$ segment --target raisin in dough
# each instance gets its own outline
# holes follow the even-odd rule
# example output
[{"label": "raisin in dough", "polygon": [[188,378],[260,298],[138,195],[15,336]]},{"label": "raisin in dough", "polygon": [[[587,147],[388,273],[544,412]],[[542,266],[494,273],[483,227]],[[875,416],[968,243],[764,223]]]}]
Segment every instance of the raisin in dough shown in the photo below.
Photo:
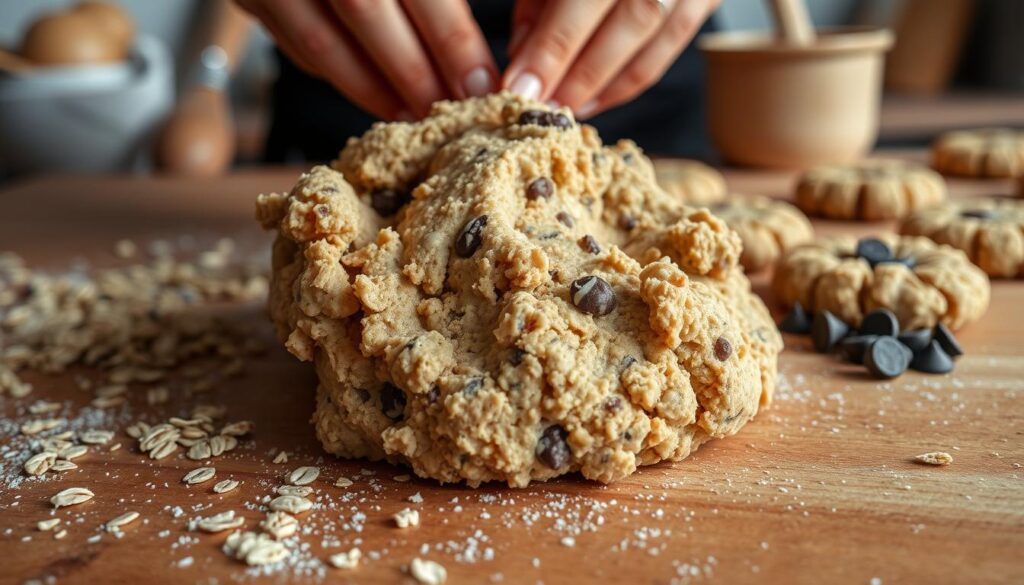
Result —
[{"label": "raisin in dough", "polygon": [[946,244],[961,250],[978,266],[990,276],[1012,278],[1021,276],[1024,271],[1024,202],[1013,199],[978,198],[961,200],[913,214],[902,223],[901,232],[910,235],[925,236],[941,244]]},{"label": "raisin in dough", "polygon": [[773,264],[786,251],[797,245],[812,241],[814,233],[811,223],[801,211],[789,203],[768,197],[762,196],[738,195],[733,194],[725,201],[711,207],[711,211],[740,235],[743,246],[740,262],[747,271],[757,271]]},{"label": "raisin in dough", "polygon": [[708,206],[722,201],[726,195],[726,182],[721,173],[707,164],[694,160],[666,158],[654,160],[653,164],[658,183],[668,192],[677,196],[685,203],[695,206]]},{"label": "raisin in dough", "polygon": [[418,123],[377,124],[361,138],[351,140],[331,167],[318,166],[302,176],[290,193],[259,196],[258,221],[278,234],[274,245],[270,311],[282,341],[296,357],[314,362],[319,379],[314,423],[325,450],[341,456],[381,459],[409,465],[420,476],[473,485],[493,480],[519,486],[573,472],[604,483],[623,478],[642,465],[684,458],[706,440],[736,433],[771,398],[781,340],[766,309],[739,268],[740,238],[706,210],[693,210],[657,186],[651,164],[631,142],[603,147],[595,130],[543,106],[504,93],[460,102],[440,102]]},{"label": "raisin in dough", "polygon": [[938,204],[946,199],[946,185],[941,176],[926,167],[898,160],[870,159],[848,165],[818,167],[807,172],[799,180],[796,191],[796,203],[807,215],[838,219],[883,220],[901,218],[915,210]]},{"label": "raisin in dough", "polygon": [[776,266],[772,287],[775,298],[788,307],[798,302],[811,311],[828,310],[847,323],[857,327],[866,313],[879,308],[889,309],[895,313],[903,330],[931,327],[940,322],[955,329],[979,318],[988,307],[990,294],[989,280],[960,250],[936,244],[927,238],[888,235],[878,236],[902,262],[879,263],[874,268],[855,254],[857,239],[850,237],[826,238],[794,248],[783,257]]},{"label": "raisin in dough", "polygon": [[1024,174],[1024,132],[1007,129],[981,129],[949,132],[941,136],[935,141],[932,150],[934,168],[944,174],[956,176],[990,178],[1008,178]]}]

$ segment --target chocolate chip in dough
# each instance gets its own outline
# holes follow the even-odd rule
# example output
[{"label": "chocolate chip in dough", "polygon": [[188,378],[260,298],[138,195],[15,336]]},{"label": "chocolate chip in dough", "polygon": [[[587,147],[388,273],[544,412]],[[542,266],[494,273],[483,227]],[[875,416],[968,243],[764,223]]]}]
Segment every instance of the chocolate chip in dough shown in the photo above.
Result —
[{"label": "chocolate chip in dough", "polygon": [[897,337],[898,340],[915,354],[928,346],[932,339],[932,334],[930,330],[921,328],[901,333]]},{"label": "chocolate chip in dough", "polygon": [[526,110],[520,113],[518,120],[518,124],[523,125],[546,125],[545,123],[550,113],[538,110]]},{"label": "chocolate chip in dough", "polygon": [[945,352],[937,341],[933,340],[922,350],[917,352],[910,364],[911,369],[925,373],[944,374],[953,370],[954,366],[952,358]]},{"label": "chocolate chip in dough", "polygon": [[556,214],[556,219],[565,226],[570,228],[574,227],[574,220],[572,216],[568,213],[564,211],[561,211]]},{"label": "chocolate chip in dough", "polygon": [[884,379],[892,379],[906,371],[910,361],[908,350],[893,337],[879,337],[867,347],[864,358],[864,363],[870,373],[877,378]]},{"label": "chocolate chip in dough", "polygon": [[567,442],[568,433],[564,428],[558,425],[552,425],[544,430],[538,440],[535,452],[537,459],[552,469],[560,469],[569,463],[571,456],[571,451]]},{"label": "chocolate chip in dough", "polygon": [[862,364],[864,360],[864,356],[868,347],[879,337],[875,335],[855,335],[843,338],[838,344],[838,348],[840,356],[851,363]]},{"label": "chocolate chip in dough", "polygon": [[618,223],[620,228],[624,230],[630,231],[636,227],[637,223],[636,219],[632,215],[625,214],[620,217]]},{"label": "chocolate chip in dough", "polygon": [[482,241],[482,232],[487,223],[488,219],[488,215],[481,215],[468,222],[464,227],[457,240],[455,246],[455,250],[458,256],[465,258],[471,257],[478,249]]},{"label": "chocolate chip in dough", "polygon": [[511,350],[509,361],[513,366],[519,366],[522,362],[523,358],[527,355],[527,352],[517,347],[516,347]]},{"label": "chocolate chip in dough", "polygon": [[554,190],[553,183],[546,177],[539,177],[531,182],[528,186],[526,192],[527,199],[532,200],[536,200],[542,198],[546,198],[550,197]]},{"label": "chocolate chip in dough", "polygon": [[798,301],[784,317],[781,322],[779,327],[781,331],[788,333],[799,334],[806,334],[810,332],[811,326],[811,321],[801,304]]},{"label": "chocolate chip in dough", "polygon": [[941,348],[952,358],[957,358],[965,353],[959,343],[951,331],[943,324],[940,323],[933,328],[933,339],[938,342]]},{"label": "chocolate chip in dough", "polygon": [[573,305],[583,312],[596,316],[606,315],[614,310],[617,305],[617,298],[613,289],[606,281],[599,277],[591,275],[579,278],[570,285],[570,294]]},{"label": "chocolate chip in dough", "polygon": [[960,216],[963,218],[967,218],[983,220],[990,220],[994,218],[995,214],[992,210],[982,209],[968,209],[960,212]]},{"label": "chocolate chip in dough", "polygon": [[439,398],[440,391],[437,386],[433,386],[428,392],[426,396],[427,402],[430,404],[435,404]]},{"label": "chocolate chip in dough", "polygon": [[590,235],[584,235],[578,242],[579,246],[584,250],[592,254],[600,254],[602,250],[594,237]]},{"label": "chocolate chip in dough", "polygon": [[383,414],[393,421],[397,421],[402,419],[404,415],[404,410],[406,403],[406,397],[403,391],[392,383],[386,383],[382,388],[380,393],[381,405]]},{"label": "chocolate chip in dough", "polygon": [[377,213],[383,217],[387,217],[395,214],[410,199],[409,195],[392,189],[379,189],[371,192],[371,206]]},{"label": "chocolate chip in dough", "polygon": [[863,318],[858,332],[863,335],[890,336],[897,336],[900,330],[898,320],[894,313],[887,309],[877,309],[870,312]]},{"label": "chocolate chip in dough", "polygon": [[464,386],[462,390],[462,393],[467,396],[475,396],[483,384],[483,378],[476,377],[469,380]]},{"label": "chocolate chip in dough", "polygon": [[823,353],[831,351],[836,344],[840,340],[848,334],[850,330],[848,325],[829,311],[823,310],[816,312],[812,322],[811,333],[813,343],[816,350]]},{"label": "chocolate chip in dough", "polygon": [[880,263],[893,260],[893,254],[888,245],[876,238],[865,238],[858,241],[855,252],[857,256],[867,261],[872,268]]},{"label": "chocolate chip in dough", "polygon": [[732,345],[725,337],[720,337],[715,341],[714,348],[714,356],[720,361],[726,361],[732,354]]},{"label": "chocolate chip in dough", "polygon": [[548,125],[554,126],[560,129],[570,129],[573,125],[572,120],[564,114],[556,112],[550,114],[550,121]]}]

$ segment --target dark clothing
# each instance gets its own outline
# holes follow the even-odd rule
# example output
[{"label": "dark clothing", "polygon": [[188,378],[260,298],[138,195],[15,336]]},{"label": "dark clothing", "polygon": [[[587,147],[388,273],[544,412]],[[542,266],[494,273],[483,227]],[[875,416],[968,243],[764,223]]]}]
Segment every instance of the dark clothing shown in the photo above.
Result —
[{"label": "dark clothing", "polygon": [[[633,139],[649,154],[705,157],[709,154],[703,121],[703,60],[696,48],[691,44],[656,85],[631,102],[601,114],[586,122],[597,127],[603,140],[610,143],[623,138]],[[362,135],[376,119],[355,106],[328,84],[305,74],[278,51],[279,77],[273,88],[273,118],[265,153],[265,161],[278,163],[302,160],[319,162],[333,159],[349,137]],[[507,65],[505,54],[510,31],[512,0],[489,0],[472,3],[473,12],[501,69]]]}]

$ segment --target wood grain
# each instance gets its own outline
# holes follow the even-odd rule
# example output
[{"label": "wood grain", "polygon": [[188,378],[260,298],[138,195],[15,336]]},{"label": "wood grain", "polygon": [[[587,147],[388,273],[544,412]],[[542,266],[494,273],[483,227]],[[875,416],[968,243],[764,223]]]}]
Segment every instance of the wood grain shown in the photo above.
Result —
[{"label": "wood grain", "polygon": [[[0,584],[54,576],[58,583],[191,582],[408,582],[401,569],[425,543],[431,548],[424,556],[447,566],[450,583],[710,583],[721,582],[808,583],[1019,583],[1024,569],[1024,427],[1024,311],[1024,282],[994,282],[992,306],[983,319],[960,334],[967,352],[951,376],[910,374],[884,384],[866,377],[862,370],[813,353],[805,339],[790,337],[780,361],[782,387],[773,406],[734,437],[709,444],[683,463],[656,465],[610,487],[571,478],[512,492],[498,485],[474,490],[417,480],[403,484],[391,478],[406,471],[382,465],[323,458],[308,423],[315,380],[310,370],[276,347],[238,379],[224,384],[203,400],[230,404],[230,417],[254,419],[257,433],[239,450],[215,460],[219,479],[233,477],[244,482],[235,492],[215,496],[208,485],[185,487],[180,476],[197,465],[183,458],[152,462],[138,453],[127,436],[117,434],[125,447],[114,453],[91,453],[78,461],[81,468],[43,481],[8,482],[9,464],[0,487]],[[205,242],[227,234],[252,249],[265,249],[268,239],[251,220],[254,193],[289,187],[297,169],[260,169],[202,182],[177,179],[55,178],[22,183],[0,191],[0,250],[15,251],[36,265],[59,270],[77,256],[97,265],[114,264],[113,243],[126,237],[142,241],[190,234]],[[186,519],[231,508],[244,515],[252,529],[263,514],[251,508],[294,467],[319,462],[324,472],[316,484],[322,508],[304,516],[309,558],[320,559],[353,545],[382,554],[351,573],[327,567],[320,576],[294,568],[267,577],[253,577],[218,550],[226,536],[187,532]],[[0,458],[17,443],[9,422],[33,399],[68,400],[73,412],[89,401],[66,377],[33,376],[36,390],[25,402],[1,397]],[[92,488],[94,500],[55,514],[71,523],[63,541],[34,529],[36,521],[50,516],[49,496],[74,484]],[[786,195],[793,176],[749,171],[728,173],[734,191]],[[86,542],[100,524],[131,508],[144,517],[125,529],[123,537]],[[388,518],[419,491],[422,526],[404,531],[392,527]],[[190,402],[176,396],[169,405],[153,409],[136,400],[122,421],[187,412]],[[912,456],[935,449],[953,453],[955,463],[942,469],[913,463]],[[818,221],[818,231],[867,233],[884,226]],[[231,309],[229,319],[262,323],[262,307],[242,306]],[[1001,184],[954,182],[958,195],[1004,189]],[[367,516],[362,533],[343,529],[356,508]],[[570,548],[561,541],[569,532],[559,522],[585,528]],[[289,464],[270,464],[274,447],[293,454]],[[480,559],[473,563],[455,560],[475,543]],[[351,489],[332,486],[341,474],[357,479]],[[269,326],[262,327],[261,336],[275,347]],[[172,507],[180,505],[185,515],[175,519]],[[754,280],[764,290],[764,274]]]}]

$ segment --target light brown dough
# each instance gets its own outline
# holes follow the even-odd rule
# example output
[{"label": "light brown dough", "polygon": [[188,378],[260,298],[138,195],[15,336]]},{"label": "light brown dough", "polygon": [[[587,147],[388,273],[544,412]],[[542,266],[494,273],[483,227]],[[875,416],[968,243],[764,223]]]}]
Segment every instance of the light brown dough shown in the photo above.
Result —
[{"label": "light brown dough", "polygon": [[667,158],[653,160],[654,168],[658,182],[668,193],[678,196],[685,203],[695,206],[707,206],[720,202],[725,199],[727,191],[725,179],[718,170],[700,161],[683,159]]},{"label": "light brown dough", "polygon": [[956,176],[973,177],[1005,178],[1024,175],[1024,132],[1004,128],[955,131],[944,134],[935,141],[932,150],[934,168],[944,174]]},{"label": "light brown dough", "polygon": [[938,204],[946,199],[946,185],[941,176],[926,167],[898,160],[870,159],[847,165],[818,167],[807,172],[800,178],[796,190],[796,203],[808,215],[837,219],[882,220],[901,218],[913,211]]},{"label": "light brown dough", "polygon": [[727,200],[711,207],[711,211],[723,220],[739,235],[743,245],[743,250],[740,261],[746,270],[753,272],[763,269],[775,263],[784,252],[798,245],[811,241],[814,236],[813,227],[805,215],[797,208],[787,202],[768,197],[731,194]]}]

